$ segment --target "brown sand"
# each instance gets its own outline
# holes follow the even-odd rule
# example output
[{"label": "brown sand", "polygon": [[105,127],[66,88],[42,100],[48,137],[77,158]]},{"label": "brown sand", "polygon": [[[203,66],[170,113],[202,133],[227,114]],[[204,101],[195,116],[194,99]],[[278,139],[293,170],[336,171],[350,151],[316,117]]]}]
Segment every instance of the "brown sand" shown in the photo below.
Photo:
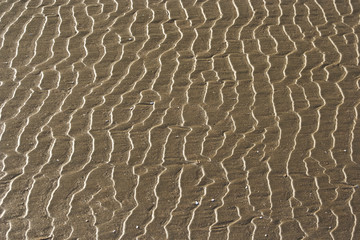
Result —
[{"label": "brown sand", "polygon": [[360,127],[358,115],[360,102],[359,27],[360,1],[352,0],[118,0],[1,0],[0,5],[0,215],[0,239],[216,239],[316,239],[360,240]]}]

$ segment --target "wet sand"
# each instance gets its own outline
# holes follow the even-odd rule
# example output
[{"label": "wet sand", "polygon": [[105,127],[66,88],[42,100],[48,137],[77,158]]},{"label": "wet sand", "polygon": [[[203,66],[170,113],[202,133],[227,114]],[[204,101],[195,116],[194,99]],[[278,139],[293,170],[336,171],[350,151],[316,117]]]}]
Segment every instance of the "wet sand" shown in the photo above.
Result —
[{"label": "wet sand", "polygon": [[360,125],[358,113],[360,109],[359,26],[360,2],[355,0],[208,0],[204,1],[186,0],[31,0],[1,0],[0,8],[0,239],[215,239],[290,239],[360,239]]}]

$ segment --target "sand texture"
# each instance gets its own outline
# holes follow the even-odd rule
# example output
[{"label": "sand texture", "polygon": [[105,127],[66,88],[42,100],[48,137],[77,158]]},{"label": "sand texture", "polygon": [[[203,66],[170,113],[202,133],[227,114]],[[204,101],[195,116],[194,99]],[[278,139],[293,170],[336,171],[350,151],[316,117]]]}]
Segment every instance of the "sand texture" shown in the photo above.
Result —
[{"label": "sand texture", "polygon": [[198,240],[260,240],[264,239],[285,240],[360,240],[360,234],[360,56],[360,0],[0,0],[0,240],[94,240],[152,240]]}]

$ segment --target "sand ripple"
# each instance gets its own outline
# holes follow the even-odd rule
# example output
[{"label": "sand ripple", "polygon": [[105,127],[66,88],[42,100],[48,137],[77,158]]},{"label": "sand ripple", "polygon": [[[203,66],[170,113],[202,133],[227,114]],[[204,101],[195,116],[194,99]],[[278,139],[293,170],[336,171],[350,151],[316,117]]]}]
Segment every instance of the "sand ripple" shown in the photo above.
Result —
[{"label": "sand ripple", "polygon": [[340,239],[360,239],[360,130],[358,113],[360,109],[359,26],[360,2],[351,0],[338,1],[318,0],[180,0],[159,1],[141,0],[5,0],[0,3],[0,239]]}]

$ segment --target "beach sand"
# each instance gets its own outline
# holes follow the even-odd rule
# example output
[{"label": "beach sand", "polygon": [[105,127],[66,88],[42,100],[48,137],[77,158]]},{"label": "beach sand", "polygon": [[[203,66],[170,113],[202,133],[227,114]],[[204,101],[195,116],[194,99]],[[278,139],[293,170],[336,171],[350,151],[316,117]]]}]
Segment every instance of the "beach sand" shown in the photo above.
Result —
[{"label": "beach sand", "polygon": [[341,0],[200,0],[1,0],[0,8],[0,239],[85,239],[157,239],[210,239],[214,240],[281,239],[285,240],[360,239],[360,125],[358,113],[360,109],[359,27],[360,1]]}]

